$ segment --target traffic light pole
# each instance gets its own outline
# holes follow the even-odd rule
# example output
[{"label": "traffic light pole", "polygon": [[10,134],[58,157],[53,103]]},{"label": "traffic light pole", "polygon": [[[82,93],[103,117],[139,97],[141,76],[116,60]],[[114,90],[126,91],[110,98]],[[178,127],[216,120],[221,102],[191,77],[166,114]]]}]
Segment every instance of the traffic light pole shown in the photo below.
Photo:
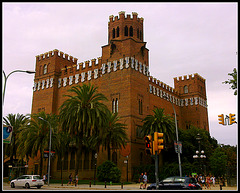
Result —
[{"label": "traffic light pole", "polygon": [[159,187],[159,183],[158,174],[158,155],[156,150],[155,152],[155,171],[156,185],[156,189],[160,188]]}]

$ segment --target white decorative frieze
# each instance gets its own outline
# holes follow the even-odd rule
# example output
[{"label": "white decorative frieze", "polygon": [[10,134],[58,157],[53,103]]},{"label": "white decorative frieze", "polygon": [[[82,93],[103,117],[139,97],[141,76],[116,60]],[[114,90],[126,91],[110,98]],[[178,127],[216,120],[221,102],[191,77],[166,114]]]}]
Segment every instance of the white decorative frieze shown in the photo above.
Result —
[{"label": "white decorative frieze", "polygon": [[135,70],[138,71],[138,61],[139,60],[135,59]]},{"label": "white decorative frieze", "polygon": [[88,72],[88,76],[87,80],[91,80],[91,76],[92,72],[91,70],[89,71]]},{"label": "white decorative frieze", "polygon": [[34,84],[33,91],[36,91],[37,87],[37,83],[35,81]]},{"label": "white decorative frieze", "polygon": [[63,80],[63,86],[66,87],[67,85],[67,77],[64,77]]},{"label": "white decorative frieze", "polygon": [[135,62],[135,58],[133,57],[131,57],[131,68],[134,69]]},{"label": "white decorative frieze", "polygon": [[152,86],[153,85],[149,84],[149,92],[152,93]]},{"label": "white decorative frieze", "polygon": [[59,78],[58,81],[58,88],[62,87],[61,86],[61,78]]},{"label": "white decorative frieze", "polygon": [[75,74],[75,83],[76,85],[79,81],[79,74]]},{"label": "white decorative frieze", "polygon": [[106,63],[102,64],[102,74],[105,74],[106,64],[104,64]]},{"label": "white decorative frieze", "polygon": [[188,106],[188,98],[186,98],[185,101],[185,106]]},{"label": "white decorative frieze", "polygon": [[117,60],[114,60],[113,63],[113,70],[114,72],[117,71]]},{"label": "white decorative frieze", "polygon": [[54,87],[53,86],[53,78],[50,78],[50,88]]},{"label": "white decorative frieze", "polygon": [[107,72],[110,73],[111,71],[111,62],[107,62],[107,67],[108,65]]},{"label": "white decorative frieze", "polygon": [[120,69],[121,71],[124,67],[124,58],[121,58],[120,61]]},{"label": "white decorative frieze", "polygon": [[129,57],[125,57],[126,64],[125,65],[126,68],[129,68]]},{"label": "white decorative frieze", "polygon": [[147,65],[143,64],[143,74],[146,75],[146,66]]},{"label": "white decorative frieze", "polygon": [[49,84],[50,80],[48,78],[46,81],[46,89],[49,88]]},{"label": "white decorative frieze", "polygon": [[98,77],[98,69],[94,69],[94,79],[97,79]]},{"label": "white decorative frieze", "polygon": [[69,76],[69,85],[72,85],[73,83],[73,76]]},{"label": "white decorative frieze", "polygon": [[81,74],[81,82],[84,82],[85,80],[85,74],[87,73],[83,72]]}]

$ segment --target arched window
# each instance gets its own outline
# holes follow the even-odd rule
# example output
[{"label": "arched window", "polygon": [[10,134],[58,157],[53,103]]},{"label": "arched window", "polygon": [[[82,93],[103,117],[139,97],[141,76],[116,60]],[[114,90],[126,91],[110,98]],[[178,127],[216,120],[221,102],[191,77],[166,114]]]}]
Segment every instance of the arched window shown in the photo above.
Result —
[{"label": "arched window", "polygon": [[112,38],[115,38],[115,28],[113,28],[112,33]]},{"label": "arched window", "polygon": [[118,153],[114,152],[112,154],[112,162],[116,164],[117,166],[117,154]]},{"label": "arched window", "polygon": [[187,94],[188,92],[188,86],[186,84],[184,87],[184,94]]},{"label": "arched window", "polygon": [[129,32],[131,37],[133,37],[133,28],[134,27],[130,26],[130,31]]},{"label": "arched window", "polygon": [[119,37],[119,27],[117,27],[116,36]]},{"label": "arched window", "polygon": [[47,64],[45,64],[43,68],[43,74],[47,74]]},{"label": "arched window", "polygon": [[129,27],[125,26],[124,30],[125,34],[124,32],[125,36],[128,36],[128,28]]}]

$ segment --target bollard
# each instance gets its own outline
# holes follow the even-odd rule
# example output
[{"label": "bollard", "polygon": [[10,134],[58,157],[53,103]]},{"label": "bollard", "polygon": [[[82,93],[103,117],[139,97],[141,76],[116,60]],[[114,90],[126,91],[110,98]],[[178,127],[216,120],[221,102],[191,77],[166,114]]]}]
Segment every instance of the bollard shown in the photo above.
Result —
[{"label": "bollard", "polygon": [[106,187],[106,180],[105,182],[105,189]]},{"label": "bollard", "polygon": [[123,189],[123,181],[121,184],[121,189]]},{"label": "bollard", "polygon": [[91,187],[91,180],[89,183],[89,187]]}]

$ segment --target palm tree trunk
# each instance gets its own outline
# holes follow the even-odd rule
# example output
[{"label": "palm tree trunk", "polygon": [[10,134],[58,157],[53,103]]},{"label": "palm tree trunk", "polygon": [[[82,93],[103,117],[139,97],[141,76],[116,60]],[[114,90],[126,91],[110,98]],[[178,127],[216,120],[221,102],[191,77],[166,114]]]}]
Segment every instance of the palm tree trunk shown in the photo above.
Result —
[{"label": "palm tree trunk", "polygon": [[108,144],[107,151],[108,156],[108,160],[111,161],[111,155],[110,148],[110,144]]}]

